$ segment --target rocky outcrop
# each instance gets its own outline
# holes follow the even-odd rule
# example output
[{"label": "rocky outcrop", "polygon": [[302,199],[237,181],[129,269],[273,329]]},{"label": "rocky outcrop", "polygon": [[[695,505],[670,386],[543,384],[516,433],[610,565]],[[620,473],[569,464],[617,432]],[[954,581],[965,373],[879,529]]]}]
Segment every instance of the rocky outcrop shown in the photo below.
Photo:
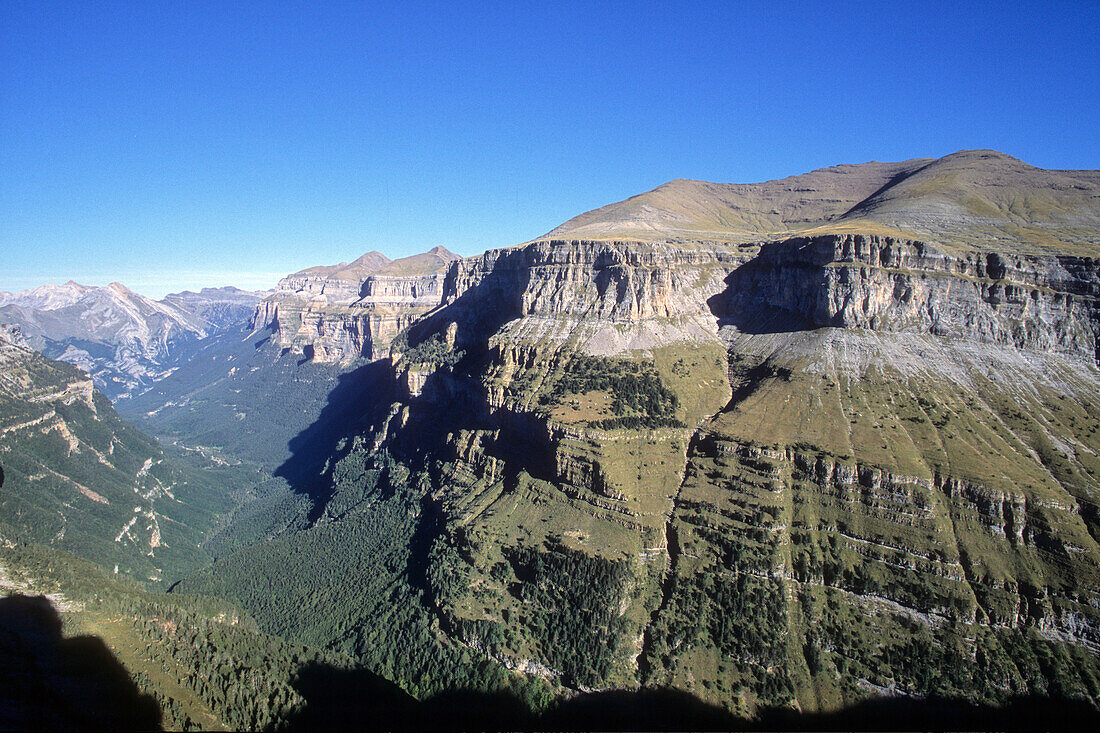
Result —
[{"label": "rocky outcrop", "polygon": [[620,241],[610,242],[546,240],[508,249],[492,250],[480,256],[456,261],[448,270],[443,285],[443,309],[433,315],[430,323],[417,328],[426,332],[448,323],[457,323],[457,349],[489,339],[502,343],[513,341],[561,343],[574,340],[587,353],[608,355],[653,348],[681,341],[697,342],[715,339],[716,326],[705,299],[721,289],[726,274],[748,258],[746,252],[720,243],[683,245]]},{"label": "rocky outcrop", "polygon": [[767,243],[754,260],[731,274],[725,294],[715,304],[721,320],[745,332],[833,327],[921,333],[1036,350],[1056,350],[1095,360],[1100,329],[1100,266],[1097,259],[1072,256],[1030,256],[944,251],[926,243],[878,236],[834,235]]},{"label": "rocky outcrop", "polygon": [[377,253],[369,253],[350,265],[313,268],[289,276],[280,281],[274,293],[257,304],[252,321],[253,329],[270,329],[275,344],[319,362],[345,362],[360,358],[373,359],[387,355],[390,340],[441,302],[443,270],[458,257],[439,246],[426,253],[392,261]]}]

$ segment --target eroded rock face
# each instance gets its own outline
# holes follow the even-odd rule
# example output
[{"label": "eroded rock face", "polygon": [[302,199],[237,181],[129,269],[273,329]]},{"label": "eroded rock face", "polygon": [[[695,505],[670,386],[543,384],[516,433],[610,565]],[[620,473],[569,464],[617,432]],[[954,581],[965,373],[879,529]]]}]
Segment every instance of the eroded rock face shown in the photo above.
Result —
[{"label": "eroded rock face", "polygon": [[[960,245],[956,235],[973,221],[964,192],[951,187],[953,218],[941,228],[939,177],[929,161],[873,166],[869,177],[845,167],[755,188],[683,182],[579,218],[554,237],[453,262],[439,281],[439,305],[411,323],[390,349],[392,395],[334,464],[332,497],[319,513],[331,537],[362,537],[355,516],[377,520],[386,508],[418,524],[385,526],[387,544],[410,548],[409,562],[356,566],[410,587],[407,597],[436,642],[578,689],[674,686],[747,716],[771,706],[826,711],[881,694],[960,697],[994,703],[1027,691],[1077,695],[1100,705],[1094,681],[1100,677],[1100,371],[1096,363],[1098,267],[1094,233],[1093,172],[1032,176],[1075,209],[1068,228],[1038,216],[1026,238],[986,239],[1019,218],[999,187],[1015,162],[982,153],[949,159],[948,173],[977,159],[992,223]],[[366,616],[357,601],[326,616],[327,634],[371,655],[385,623],[397,637],[413,626]],[[922,239],[869,218],[869,212],[910,219],[953,237]],[[378,308],[427,297],[427,283],[377,283],[398,291]],[[396,669],[410,656],[403,650],[384,659]]]},{"label": "eroded rock face", "polygon": [[715,323],[705,299],[721,288],[723,276],[748,258],[744,250],[721,244],[674,245],[657,243],[548,240],[508,249],[495,250],[454,263],[446,275],[443,298],[448,319],[459,324],[458,345],[494,335],[500,340],[579,340],[582,349],[593,354],[615,354],[682,341],[703,341],[715,338]]},{"label": "eroded rock face", "polygon": [[[716,242],[681,245],[629,242],[542,241],[455,262],[446,274],[442,306],[409,330],[411,354],[393,353],[403,399],[374,445],[417,466],[424,454],[435,456],[447,481],[436,495],[462,583],[429,588],[443,627],[508,666],[532,659],[556,679],[592,687],[643,683],[677,686],[746,713],[765,705],[824,706],[857,700],[878,688],[928,695],[928,680],[941,674],[947,686],[987,700],[1040,682],[1033,672],[1011,670],[1012,659],[1053,642],[1068,655],[1065,674],[1084,680],[1100,647],[1100,549],[1090,496],[1100,489],[1096,420],[1085,417],[1100,400],[1100,373],[1096,366],[1098,266],[1091,258],[945,250],[923,242],[866,235],[827,235],[739,247]],[[580,665],[543,646],[543,620],[521,604],[527,583],[566,590],[569,581],[522,565],[530,546],[542,547],[547,563],[594,562],[610,581],[587,591],[614,607],[607,644],[598,651],[576,647]],[[678,411],[679,425],[601,429],[611,404],[590,381],[562,398],[555,388],[578,354],[613,357],[601,367],[613,373],[616,358],[649,361],[684,404],[702,392],[713,399]],[[886,637],[893,655],[918,661],[885,667],[877,660]],[[707,372],[707,347],[720,354],[722,380]],[[489,642],[493,623],[511,630],[511,642]],[[952,640],[982,650],[977,666]]]},{"label": "eroded rock face", "polygon": [[273,294],[257,305],[252,321],[253,329],[271,329],[276,344],[319,362],[344,362],[360,358],[373,359],[387,355],[389,343],[394,336],[441,302],[443,270],[458,257],[440,246],[426,253],[391,262],[377,253],[368,254],[351,265],[315,268],[291,275],[281,281]]},{"label": "eroded rock face", "polygon": [[1008,256],[974,252],[946,253],[926,243],[875,236],[851,235],[797,239],[765,245],[757,257],[731,275],[725,301],[718,304],[721,319],[745,332],[833,327],[933,334],[985,343],[1008,344],[1023,349],[1054,350],[1096,358],[1100,302],[1100,273],[1096,259],[1066,256]]}]

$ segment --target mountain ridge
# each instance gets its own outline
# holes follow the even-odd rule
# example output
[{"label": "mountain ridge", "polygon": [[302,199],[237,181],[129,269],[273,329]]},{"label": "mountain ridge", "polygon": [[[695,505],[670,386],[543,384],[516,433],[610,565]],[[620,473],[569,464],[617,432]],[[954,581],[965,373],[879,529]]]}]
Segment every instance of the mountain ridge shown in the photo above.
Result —
[{"label": "mountain ridge", "polygon": [[251,333],[222,344],[134,402],[183,444],[231,446],[246,458],[264,453],[288,486],[227,519],[213,563],[182,580],[176,590],[231,598],[268,633],[346,653],[421,697],[457,687],[530,689],[541,694],[670,687],[749,719],[775,709],[827,712],[888,695],[916,701],[948,697],[994,706],[1028,694],[1100,704],[1100,258],[1093,172],[1050,172],[986,150],[941,158],[835,167],[749,187],[682,180],[574,218],[541,239],[446,262],[448,252],[425,253],[408,268],[365,255],[364,270],[344,280],[345,265],[296,272],[256,308]]},{"label": "mountain ridge", "polygon": [[82,285],[71,280],[63,285],[48,284],[16,293],[0,293],[0,322],[18,325],[27,343],[48,356],[72,363],[91,374],[96,386],[113,399],[129,396],[144,389],[170,372],[175,362],[186,358],[200,343],[232,324],[246,320],[260,294],[232,288],[206,288],[198,293],[188,292],[170,294],[158,301],[139,294],[116,282],[103,287]]},{"label": "mountain ridge", "polygon": [[[752,184],[725,184],[679,178],[636,196],[581,214],[538,238],[713,239],[738,243],[808,234],[856,232],[890,234],[951,246],[1006,246],[1034,253],[1070,248],[1079,251],[1097,244],[1087,233],[1100,226],[1100,170],[1044,170],[994,150],[961,151],[938,159],[920,158],[894,163],[873,162],[833,166],[782,179]],[[951,184],[960,172],[966,174],[961,186]],[[998,244],[982,241],[982,233]],[[989,198],[992,188],[1002,189]]]},{"label": "mountain ridge", "polygon": [[[992,704],[1026,692],[1100,701],[1100,445],[1094,411],[1100,400],[1100,247],[1090,223],[1097,207],[1087,180],[1067,195],[1085,238],[1038,203],[1016,204],[1014,191],[1032,185],[1016,160],[980,152],[947,159],[831,169],[809,176],[845,185],[764,185],[752,190],[715,184],[679,184],[583,215],[556,235],[454,261],[443,276],[439,305],[411,320],[371,362],[385,371],[326,467],[306,528],[244,549],[187,578],[181,588],[229,596],[253,613],[265,630],[348,648],[405,686],[420,685],[429,659],[442,671],[472,648],[503,667],[573,690],[672,686],[750,718],[768,707],[828,711],[885,694],[959,697]],[[399,589],[401,619],[375,606],[375,595],[343,599],[341,588],[360,583]],[[266,595],[251,591],[249,578],[298,563],[309,568]],[[879,213],[886,201],[939,236],[904,235]],[[973,190],[1003,214],[946,217]],[[1058,235],[1046,246],[1002,234],[1005,220]],[[334,599],[321,614],[296,611],[317,596]],[[638,227],[631,211],[669,200]],[[1063,179],[1039,171],[1043,185]],[[677,198],[681,188],[706,195]]]}]

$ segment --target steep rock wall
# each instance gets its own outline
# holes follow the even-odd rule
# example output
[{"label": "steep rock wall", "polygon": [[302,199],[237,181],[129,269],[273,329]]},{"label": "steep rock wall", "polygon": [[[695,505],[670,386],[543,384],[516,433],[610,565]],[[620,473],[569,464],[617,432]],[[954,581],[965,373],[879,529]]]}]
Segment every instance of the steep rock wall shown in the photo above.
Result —
[{"label": "steep rock wall", "polygon": [[1014,256],[973,253],[946,254],[925,243],[876,236],[848,235],[796,239],[764,245],[758,257],[732,274],[720,308],[723,321],[745,332],[831,327],[926,333],[987,343],[1005,344],[1024,349],[1055,350],[1095,359],[1100,328],[1100,266],[1095,259],[1064,256]]},{"label": "steep rock wall", "polygon": [[253,329],[269,329],[276,344],[295,353],[301,353],[319,362],[341,362],[361,358],[373,359],[385,356],[394,336],[437,305],[441,299],[441,273],[405,277],[370,275],[360,282],[331,279],[321,275],[294,275],[281,281],[275,293],[257,305],[252,321]]}]

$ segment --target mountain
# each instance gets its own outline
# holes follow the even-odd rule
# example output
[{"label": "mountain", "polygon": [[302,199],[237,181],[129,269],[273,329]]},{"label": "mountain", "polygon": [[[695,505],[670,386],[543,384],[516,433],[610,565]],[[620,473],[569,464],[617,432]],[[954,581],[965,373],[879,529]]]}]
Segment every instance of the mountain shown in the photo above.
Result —
[{"label": "mountain", "polygon": [[159,302],[170,305],[199,319],[207,336],[219,333],[248,321],[259,299],[266,295],[266,292],[245,291],[232,286],[216,288],[203,288],[198,292],[184,291],[167,295]]},{"label": "mountain", "polygon": [[384,355],[391,339],[400,331],[440,302],[442,280],[448,265],[460,258],[440,245],[427,252],[392,261],[377,252],[370,252],[351,263],[310,268],[288,276],[279,282],[276,291],[258,304],[252,322],[254,330],[269,329],[277,345],[318,362],[346,362],[359,358],[373,359]]},{"label": "mountain", "polygon": [[214,531],[217,519],[243,501],[241,481],[207,460],[195,467],[168,456],[156,441],[122,420],[84,372],[64,362],[54,361],[17,343],[9,326],[6,336],[0,336],[0,458],[4,476],[0,489],[0,530],[6,541],[30,541],[69,551],[121,574],[154,584],[173,579],[210,561],[201,548],[204,536]]},{"label": "mountain", "polygon": [[192,353],[197,343],[235,323],[245,321],[260,295],[232,288],[206,289],[199,293],[186,292],[170,295],[161,301],[154,301],[130,290],[118,283],[103,287],[88,287],[71,281],[63,285],[46,285],[17,293],[0,293],[0,323],[18,325],[29,345],[49,357],[74,364],[89,373],[97,387],[112,399],[124,398],[140,392],[168,373]]},{"label": "mountain", "polygon": [[389,336],[367,338],[379,302],[363,303],[365,321],[351,318],[387,263],[334,284],[330,271],[292,275],[256,315],[281,348],[334,360],[368,355],[369,371],[341,373],[341,388],[358,388],[352,409],[289,442],[287,464],[305,461],[312,478],[290,485],[304,500],[287,531],[258,535],[183,581],[178,589],[232,598],[267,632],[347,653],[419,696],[463,685],[486,690],[518,675],[563,690],[674,688],[746,717],[776,709],[829,712],[881,697],[952,698],[997,705],[1024,694],[1100,704],[1100,213],[1096,171],[1043,171],[992,151],[966,151],[942,158],[836,167],[765,184],[739,185],[681,181],[577,217],[534,242],[453,261],[433,274],[432,303],[403,304]]},{"label": "mountain", "polygon": [[1056,171],[1039,169],[995,150],[962,151],[939,159],[915,159],[898,163],[872,163],[836,166],[761,184],[722,184],[677,179],[641,195],[582,214],[548,233],[543,239],[589,238],[595,239],[692,240],[707,239],[749,243],[809,234],[858,233],[901,237],[993,252],[1005,247],[1019,253],[1092,253],[1100,220],[1100,171]]}]

